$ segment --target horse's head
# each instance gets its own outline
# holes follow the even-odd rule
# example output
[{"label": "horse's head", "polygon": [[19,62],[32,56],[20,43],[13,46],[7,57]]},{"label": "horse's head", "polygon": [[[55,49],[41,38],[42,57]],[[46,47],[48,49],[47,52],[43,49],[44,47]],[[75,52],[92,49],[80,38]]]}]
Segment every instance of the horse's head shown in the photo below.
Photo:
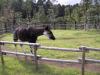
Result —
[{"label": "horse's head", "polygon": [[53,40],[55,40],[55,37],[52,32],[49,26],[46,26],[44,29],[44,33],[42,33],[50,39]]}]

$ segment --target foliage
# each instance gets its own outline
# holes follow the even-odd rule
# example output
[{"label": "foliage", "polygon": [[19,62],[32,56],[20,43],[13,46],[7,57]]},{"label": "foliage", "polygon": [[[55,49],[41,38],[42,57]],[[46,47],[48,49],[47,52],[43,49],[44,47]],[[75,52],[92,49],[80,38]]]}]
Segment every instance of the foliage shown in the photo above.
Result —
[{"label": "foliage", "polygon": [[[18,13],[20,12],[22,16],[23,17],[19,17],[23,19],[28,19],[29,22],[33,21],[34,22],[39,22],[43,23],[48,22],[54,22],[59,23],[60,20],[63,23],[69,23],[67,22],[74,23],[86,22],[91,23],[99,23],[100,19],[100,12],[99,14],[100,10],[99,11],[100,7],[100,4],[97,2],[96,1],[94,5],[89,1],[91,0],[84,0],[83,4],[68,5],[52,4],[56,1],[52,0],[54,1],[48,0],[38,0],[37,3],[32,1],[33,0],[25,0],[27,1],[19,0],[0,0],[0,6],[1,16],[5,15],[5,12],[9,12],[9,10],[8,11],[4,11],[2,10],[9,9],[10,9],[10,11],[14,11],[13,15],[15,13],[19,14]],[[15,20],[17,16],[18,15],[15,15]],[[34,19],[38,18],[38,20],[37,21]],[[61,20],[61,17],[65,17],[63,18]]]}]

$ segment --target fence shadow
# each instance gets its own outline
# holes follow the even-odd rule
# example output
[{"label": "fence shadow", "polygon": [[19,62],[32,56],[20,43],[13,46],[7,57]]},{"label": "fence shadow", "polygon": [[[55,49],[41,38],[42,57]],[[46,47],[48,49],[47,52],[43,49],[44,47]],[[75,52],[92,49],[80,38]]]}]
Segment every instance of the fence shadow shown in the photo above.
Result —
[{"label": "fence shadow", "polygon": [[[29,70],[30,71],[30,75],[32,74],[37,75],[63,75],[63,72],[65,72],[64,75],[70,75],[68,74],[73,75],[74,73],[77,73],[77,75],[80,74],[79,70],[77,70],[71,69],[74,71],[70,72],[66,70],[66,73],[65,71],[62,67],[62,69],[58,67],[52,66],[50,64],[50,66],[44,63],[41,63],[40,61],[39,66],[37,71],[35,68],[35,64],[31,63],[30,64],[31,60],[29,63],[27,63],[24,61],[20,61],[20,64],[26,69],[24,70]],[[68,70],[70,70],[69,68]],[[77,71],[78,72],[76,72],[76,71]]]},{"label": "fence shadow", "polygon": [[58,72],[55,72],[54,69],[49,66],[45,64],[39,64],[39,66],[38,70],[36,70],[35,65],[36,64],[31,63],[30,59],[28,63],[24,62],[26,61],[21,60],[19,61],[22,66],[23,66],[26,71],[28,71],[29,69],[30,73],[30,74],[39,75],[62,75]]}]

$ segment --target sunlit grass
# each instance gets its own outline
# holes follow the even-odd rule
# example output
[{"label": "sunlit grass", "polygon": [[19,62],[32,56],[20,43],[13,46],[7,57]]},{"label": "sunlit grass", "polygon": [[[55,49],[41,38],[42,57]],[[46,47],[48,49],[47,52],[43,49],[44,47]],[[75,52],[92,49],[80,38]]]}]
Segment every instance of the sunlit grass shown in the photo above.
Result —
[{"label": "sunlit grass", "polygon": [[[44,36],[40,36],[37,41],[39,43],[42,45],[52,47],[52,46],[55,47],[72,48],[79,48],[81,46],[95,47],[99,48],[100,46],[100,31],[92,30],[88,31],[80,30],[53,30],[54,36],[55,34],[56,39],[55,41],[51,40],[48,40],[48,38]],[[40,49],[38,50],[38,54],[39,54],[45,57],[57,58],[68,59],[75,59],[80,58],[81,54],[82,53],[68,52],[55,51],[51,51]],[[88,53],[87,54],[87,58],[91,58],[100,59],[100,53],[98,52],[90,52]],[[5,37],[2,38],[2,40],[9,41],[13,41],[13,35],[9,33],[7,34],[1,35]],[[27,46],[23,46],[22,48],[19,46],[17,46],[17,49],[20,50],[21,51],[26,50],[28,53],[30,48]],[[15,50],[16,50],[16,49],[12,44],[12,46],[10,45],[6,46],[10,49]]]}]

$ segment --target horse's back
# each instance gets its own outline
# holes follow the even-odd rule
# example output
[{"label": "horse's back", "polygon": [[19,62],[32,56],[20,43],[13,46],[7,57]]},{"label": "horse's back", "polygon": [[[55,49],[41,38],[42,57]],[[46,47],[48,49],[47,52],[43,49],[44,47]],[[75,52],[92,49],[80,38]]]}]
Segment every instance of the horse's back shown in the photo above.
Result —
[{"label": "horse's back", "polygon": [[27,28],[23,27],[19,27],[15,29],[14,36],[15,34],[14,38],[16,38],[22,41],[28,41],[29,34],[28,33]]}]

